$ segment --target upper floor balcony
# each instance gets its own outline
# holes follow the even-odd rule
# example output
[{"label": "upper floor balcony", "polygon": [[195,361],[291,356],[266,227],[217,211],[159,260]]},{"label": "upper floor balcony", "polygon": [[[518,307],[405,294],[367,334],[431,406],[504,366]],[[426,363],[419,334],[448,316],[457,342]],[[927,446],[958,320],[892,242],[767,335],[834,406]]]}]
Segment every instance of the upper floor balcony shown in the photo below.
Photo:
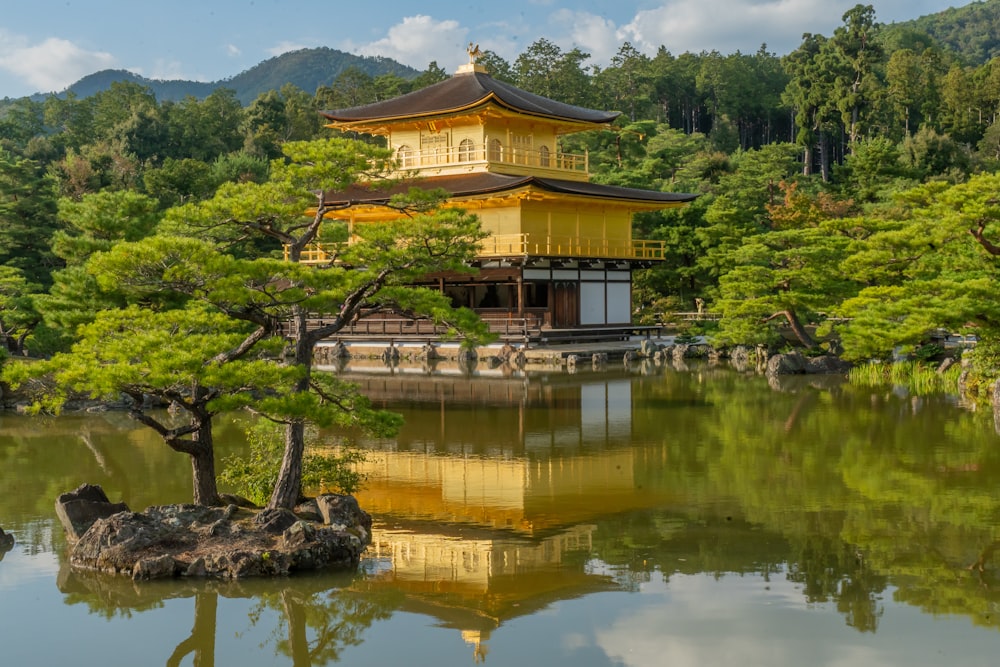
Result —
[{"label": "upper floor balcony", "polygon": [[467,139],[455,146],[416,149],[403,144],[395,149],[400,171],[418,171],[424,176],[464,173],[475,171],[493,171],[518,175],[537,175],[579,181],[589,180],[589,156],[585,154],[574,154],[554,151],[544,146],[533,148],[505,144],[496,138],[479,145]]},{"label": "upper floor balcony", "polygon": [[[483,259],[542,257],[574,259],[609,259],[661,261],[665,258],[665,242],[660,240],[615,239],[527,234],[508,234],[504,235],[492,235],[481,241],[477,257]],[[334,247],[316,243],[306,247],[301,254],[301,262],[307,264],[327,264],[335,259]],[[289,260],[287,247],[284,259]]]},{"label": "upper floor balcony", "polygon": [[542,235],[536,234],[506,234],[489,236],[481,242],[477,256],[482,258],[529,257],[547,257],[581,259],[612,259],[660,261],[664,259],[665,242],[660,240],[616,239]]}]

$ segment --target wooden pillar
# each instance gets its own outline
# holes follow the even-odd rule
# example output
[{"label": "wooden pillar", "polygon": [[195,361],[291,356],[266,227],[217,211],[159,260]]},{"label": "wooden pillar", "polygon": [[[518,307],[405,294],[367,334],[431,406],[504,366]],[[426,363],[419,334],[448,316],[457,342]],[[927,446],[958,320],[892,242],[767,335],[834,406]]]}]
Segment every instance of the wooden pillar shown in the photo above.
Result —
[{"label": "wooden pillar", "polygon": [[554,315],[556,308],[556,296],[555,279],[549,281],[547,285],[548,289],[548,303],[546,311],[545,318],[550,326],[554,326]]},{"label": "wooden pillar", "polygon": [[518,273],[516,287],[517,312],[518,318],[523,318],[525,310],[525,293],[523,275],[523,270]]}]

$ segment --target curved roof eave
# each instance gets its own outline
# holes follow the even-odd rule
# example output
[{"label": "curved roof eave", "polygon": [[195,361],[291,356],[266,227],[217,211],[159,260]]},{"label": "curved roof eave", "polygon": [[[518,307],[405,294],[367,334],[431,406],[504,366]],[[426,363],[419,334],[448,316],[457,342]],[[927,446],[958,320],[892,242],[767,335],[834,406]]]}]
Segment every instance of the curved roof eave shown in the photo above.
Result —
[{"label": "curved roof eave", "polygon": [[560,124],[579,127],[606,125],[622,114],[618,112],[608,112],[614,115],[607,121],[594,121],[575,119],[565,117],[527,111],[518,108],[506,102],[492,92],[478,100],[461,107],[430,111],[422,113],[410,113],[394,116],[389,116],[367,119],[345,120],[333,119],[329,112],[320,112],[323,116],[333,121],[326,126],[331,128],[349,130],[374,123],[387,124],[398,122],[420,122],[439,117],[460,115],[467,112],[473,112],[480,107],[487,107],[492,103],[497,107],[515,112],[523,115],[546,119]]},{"label": "curved roof eave", "polygon": [[698,194],[684,193],[674,193],[530,176],[512,176],[487,172],[470,174],[419,178],[398,183],[386,190],[370,190],[358,185],[344,191],[324,193],[328,204],[349,205],[384,204],[395,194],[405,193],[411,187],[430,189],[442,188],[452,197],[473,197],[479,195],[498,194],[533,187],[549,192],[610,200],[635,202],[648,206],[662,205],[666,206],[688,203],[697,198]]},{"label": "curved roof eave", "polygon": [[495,79],[482,71],[457,74],[443,81],[398,97],[370,104],[330,111],[320,111],[321,115],[338,124],[354,124],[362,122],[412,119],[451,113],[470,109],[493,100],[499,105],[521,113],[554,119],[596,124],[610,123],[620,116],[620,112],[594,110],[559,102],[521,89]]}]

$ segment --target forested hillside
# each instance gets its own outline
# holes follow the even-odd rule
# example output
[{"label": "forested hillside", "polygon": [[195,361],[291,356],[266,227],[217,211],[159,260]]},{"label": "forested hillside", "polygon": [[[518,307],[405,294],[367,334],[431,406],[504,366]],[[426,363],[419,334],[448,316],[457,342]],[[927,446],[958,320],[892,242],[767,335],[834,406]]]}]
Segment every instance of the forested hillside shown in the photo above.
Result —
[{"label": "forested hillside", "polygon": [[104,70],[87,76],[70,86],[65,92],[83,98],[108,90],[113,82],[134,83],[149,89],[160,102],[180,101],[189,96],[202,100],[213,91],[223,87],[233,90],[237,99],[246,106],[263,93],[279,89],[287,83],[312,94],[320,87],[329,84],[338,76],[348,70],[356,70],[370,76],[392,75],[408,79],[415,77],[420,73],[391,59],[359,56],[328,48],[311,48],[286,53],[267,60],[229,79],[213,82],[200,82],[181,80],[159,80],[149,79],[124,70]]},{"label": "forested hillside", "polygon": [[961,7],[953,7],[942,12],[925,16],[900,25],[928,34],[941,46],[954,52],[966,62],[972,64],[981,64],[986,62],[1000,54],[1000,0],[987,0],[983,2],[973,2]]},{"label": "forested hillside", "polygon": [[[650,58],[624,43],[607,68],[592,68],[587,53],[539,39],[510,63],[490,51],[479,59],[494,75],[533,92],[572,104],[623,112],[613,129],[563,137],[563,150],[588,153],[595,181],[701,195],[684,210],[642,215],[636,221],[636,237],[666,241],[667,259],[644,275],[633,294],[638,318],[656,319],[671,311],[691,310],[698,298],[723,319],[705,330],[720,344],[753,343],[781,346],[789,329],[807,349],[832,345],[849,358],[884,358],[894,351],[927,349],[936,330],[973,332],[981,339],[976,358],[995,372],[994,344],[1000,342],[1000,201],[1000,59],[968,64],[925,32],[881,26],[872,6],[856,5],[831,35],[806,35],[797,49],[781,58],[770,52],[675,54],[664,48]],[[8,101],[0,111],[0,333],[9,351],[53,349],[68,342],[89,309],[105,307],[85,269],[89,256],[117,241],[155,232],[156,222],[134,227],[107,211],[109,197],[123,198],[113,211],[135,210],[135,219],[168,215],[184,204],[209,199],[222,184],[266,181],[287,142],[327,137],[317,110],[347,107],[395,96],[449,76],[433,65],[415,78],[345,69],[313,92],[291,84],[266,90],[244,105],[231,88],[219,88],[203,99],[162,100],[140,83],[117,83],[91,96]]]},{"label": "forested hillside", "polygon": [[411,79],[420,73],[389,58],[359,56],[328,48],[312,48],[286,53],[267,60],[219,84],[236,91],[238,99],[245,105],[268,91],[277,90],[288,83],[311,94],[322,86],[327,86],[347,70],[359,71],[371,77],[387,75]]},{"label": "forested hillside", "polygon": [[[84,77],[69,87],[65,92],[81,98],[89,97],[110,88],[113,83],[133,83],[150,89],[159,101],[178,101],[190,96],[202,99],[212,92],[220,84],[179,80],[164,81],[149,79],[125,70],[103,70]],[[45,99],[45,95],[38,99]]]}]

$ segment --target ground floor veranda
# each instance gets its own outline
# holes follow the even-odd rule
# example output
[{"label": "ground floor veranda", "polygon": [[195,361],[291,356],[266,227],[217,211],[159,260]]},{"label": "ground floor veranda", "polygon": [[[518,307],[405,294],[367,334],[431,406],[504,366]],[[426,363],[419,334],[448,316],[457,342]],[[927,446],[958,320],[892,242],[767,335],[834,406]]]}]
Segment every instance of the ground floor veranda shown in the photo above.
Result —
[{"label": "ground floor veranda", "polygon": [[[633,325],[631,294],[634,263],[620,260],[559,260],[538,259],[531,261],[483,261],[476,272],[467,274],[447,273],[429,275],[420,284],[437,290],[449,297],[453,306],[470,308],[478,314],[501,340],[531,342],[622,340],[657,328]],[[369,312],[362,314],[334,335],[338,339],[380,339],[400,342],[434,340],[446,333],[429,320],[410,317],[403,313]],[[322,326],[326,321],[321,314],[310,322],[311,327]]]}]

